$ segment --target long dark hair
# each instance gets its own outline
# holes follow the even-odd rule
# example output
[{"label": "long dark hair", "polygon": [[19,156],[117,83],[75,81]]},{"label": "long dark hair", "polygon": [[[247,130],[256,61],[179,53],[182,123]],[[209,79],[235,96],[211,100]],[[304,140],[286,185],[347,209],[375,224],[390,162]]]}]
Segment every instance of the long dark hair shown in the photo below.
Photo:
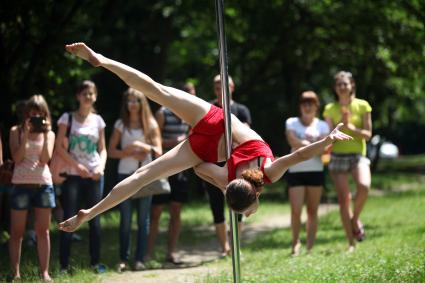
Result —
[{"label": "long dark hair", "polygon": [[[96,84],[93,81],[89,80],[85,80],[77,86],[76,95],[78,95],[84,90],[89,88],[93,88],[94,92],[95,92],[96,96],[98,96],[98,92]],[[96,113],[96,109],[92,106],[91,111],[92,113]]]}]

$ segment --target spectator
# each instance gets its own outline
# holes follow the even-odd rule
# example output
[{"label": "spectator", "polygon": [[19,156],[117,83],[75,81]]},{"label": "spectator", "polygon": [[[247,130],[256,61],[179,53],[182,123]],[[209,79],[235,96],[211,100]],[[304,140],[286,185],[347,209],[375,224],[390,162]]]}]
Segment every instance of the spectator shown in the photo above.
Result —
[{"label": "spectator", "polygon": [[[367,199],[371,181],[370,162],[366,156],[366,142],[372,135],[371,107],[367,101],[356,98],[356,87],[354,79],[350,72],[340,71],[334,77],[335,81],[334,90],[337,101],[326,105],[323,115],[330,128],[341,122],[345,125],[341,128],[344,133],[351,135],[355,139],[345,142],[337,141],[333,144],[331,158],[329,165],[329,169],[331,177],[335,185],[338,195],[342,223],[349,243],[349,252],[353,251],[355,246],[355,240],[362,241],[365,237],[365,231],[362,223],[359,218],[361,212]],[[349,185],[349,175],[351,175],[355,183],[357,188],[352,210],[350,205],[351,197]]]},{"label": "spectator", "polygon": [[[221,256],[225,256],[229,255],[231,251],[227,235],[227,226],[225,220],[225,205],[224,194],[214,186],[207,182],[203,182],[205,188],[207,192],[210,206],[213,216],[216,234],[221,248]],[[235,87],[233,79],[229,75],[228,84],[229,82],[230,105],[230,111],[243,123],[250,127],[251,123],[251,115],[249,110],[245,105],[235,102],[232,97]],[[220,75],[216,75],[213,80],[214,93],[217,98],[210,102],[218,107],[222,107],[222,99],[221,80]],[[242,214],[238,214],[238,228],[240,232],[242,228]],[[217,163],[220,166],[224,166],[226,162]]]},{"label": "spectator", "polygon": [[[81,206],[80,197],[84,197],[86,202],[84,206],[91,207],[100,201],[103,195],[103,177],[105,164],[107,155],[105,145],[105,135],[104,133],[105,123],[101,116],[95,113],[93,105],[96,101],[98,94],[96,86],[93,81],[85,81],[77,88],[76,97],[79,103],[79,107],[75,112],[65,113],[58,119],[58,136],[56,142],[58,152],[68,164],[68,175],[62,186],[62,192],[60,196],[60,201],[63,208],[64,218],[66,219],[75,214]],[[89,223],[89,245],[91,261],[91,265],[96,272],[101,272],[105,271],[105,266],[99,263],[100,257],[100,242],[101,234],[100,217],[95,217]],[[69,268],[69,260],[71,249],[71,245],[72,233],[68,233],[60,232],[60,248],[59,252],[61,272],[68,272]],[[69,141],[64,143],[69,122],[71,122],[69,138]],[[69,148],[65,147],[64,144],[69,144]]]},{"label": "spectator", "polygon": [[[318,223],[318,209],[323,188],[324,182],[324,167],[319,155],[289,168],[286,177],[288,184],[289,197],[291,209],[292,249],[291,255],[296,256],[300,254],[301,242],[299,237],[301,224],[301,215],[304,202],[306,203],[307,211],[307,223],[306,227],[307,235],[307,252],[310,253],[315,241]],[[286,136],[292,152],[299,148],[310,144],[325,137],[330,131],[326,122],[316,117],[320,107],[319,99],[315,92],[311,91],[305,91],[300,96],[299,105],[300,117],[292,117],[286,120]]]},{"label": "spectator", "polygon": [[47,104],[42,95],[34,95],[27,101],[25,112],[25,117],[23,123],[17,126],[12,127],[10,131],[10,149],[15,165],[12,180],[13,188],[11,194],[11,226],[10,251],[10,259],[13,273],[12,275],[13,279],[20,279],[20,260],[22,241],[27,221],[28,211],[33,208],[35,216],[35,231],[37,239],[37,248],[41,279],[45,281],[53,281],[49,275],[50,245],[49,226],[51,218],[51,209],[55,207],[55,200],[51,174],[48,166],[54,146],[55,136],[51,129],[51,123],[50,112]]},{"label": "spectator", "polygon": [[[123,95],[120,118],[115,123],[114,129],[109,141],[108,154],[110,157],[119,159],[118,172],[118,179],[121,181],[126,178],[143,165],[149,163],[152,159],[151,154],[158,156],[162,154],[161,138],[158,124],[153,116],[148,102],[145,96],[140,92],[130,87]],[[130,240],[132,217],[132,208],[136,206],[137,212],[138,223],[136,252],[134,256],[134,270],[141,270],[145,269],[143,261],[146,254],[147,239],[149,232],[149,221],[152,196],[124,200],[119,206],[120,212],[120,262],[118,266],[118,273],[129,269],[130,247]]]},{"label": "spectator", "polygon": [[[168,177],[171,189],[171,194],[154,195],[152,199],[151,218],[151,223],[148,241],[148,247],[147,258],[152,258],[153,254],[155,241],[158,233],[160,217],[162,213],[164,205],[168,203],[170,216],[168,231],[168,242],[167,247],[166,262],[174,264],[180,264],[174,253],[176,249],[177,244],[181,228],[181,210],[184,203],[187,202],[188,194],[188,185],[187,178],[184,171]],[[188,137],[189,125],[184,122],[166,107],[162,107],[157,111],[155,116],[161,130],[162,140],[162,146],[165,152],[172,148]],[[184,90],[193,95],[197,94],[193,85],[189,83],[184,85]]]}]

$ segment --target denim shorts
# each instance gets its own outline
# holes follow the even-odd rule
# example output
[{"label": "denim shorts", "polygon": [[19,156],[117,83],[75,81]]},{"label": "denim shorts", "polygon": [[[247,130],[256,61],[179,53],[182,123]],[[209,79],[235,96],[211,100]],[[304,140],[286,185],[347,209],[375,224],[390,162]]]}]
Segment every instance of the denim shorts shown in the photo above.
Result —
[{"label": "denim shorts", "polygon": [[55,198],[55,194],[54,190],[53,185],[46,185],[36,188],[30,188],[21,186],[17,184],[11,189],[11,208],[17,210],[27,210],[31,208],[54,208],[56,205]]},{"label": "denim shorts", "polygon": [[370,161],[367,157],[363,156],[360,154],[338,154],[332,153],[330,162],[328,166],[329,171],[343,173],[347,173],[358,167],[360,165],[365,165],[369,166],[370,165]]}]

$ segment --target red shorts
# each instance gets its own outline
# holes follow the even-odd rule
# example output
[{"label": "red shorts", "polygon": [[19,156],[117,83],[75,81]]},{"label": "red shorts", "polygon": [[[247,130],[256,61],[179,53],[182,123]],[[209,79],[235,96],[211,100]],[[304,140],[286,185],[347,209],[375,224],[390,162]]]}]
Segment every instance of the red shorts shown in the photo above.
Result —
[{"label": "red shorts", "polygon": [[211,105],[209,112],[193,127],[189,136],[189,142],[192,149],[195,154],[203,161],[208,162],[216,163],[218,159],[218,147],[219,141],[224,132],[224,116],[223,111],[221,108]]}]

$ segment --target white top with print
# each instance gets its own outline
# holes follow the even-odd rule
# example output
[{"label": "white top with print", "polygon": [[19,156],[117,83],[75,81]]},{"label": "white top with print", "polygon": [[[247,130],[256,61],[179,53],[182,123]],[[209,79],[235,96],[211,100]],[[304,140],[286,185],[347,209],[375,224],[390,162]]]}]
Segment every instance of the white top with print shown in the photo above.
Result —
[{"label": "white top with print", "polygon": [[[76,161],[82,164],[89,170],[92,172],[100,163],[100,156],[97,150],[97,145],[99,138],[99,132],[106,126],[104,121],[100,115],[92,113],[87,117],[83,124],[78,122],[73,115],[69,139],[69,152]],[[58,125],[68,125],[68,113],[64,113],[58,120]],[[73,175],[79,175],[75,168],[71,168],[68,174]]]}]

